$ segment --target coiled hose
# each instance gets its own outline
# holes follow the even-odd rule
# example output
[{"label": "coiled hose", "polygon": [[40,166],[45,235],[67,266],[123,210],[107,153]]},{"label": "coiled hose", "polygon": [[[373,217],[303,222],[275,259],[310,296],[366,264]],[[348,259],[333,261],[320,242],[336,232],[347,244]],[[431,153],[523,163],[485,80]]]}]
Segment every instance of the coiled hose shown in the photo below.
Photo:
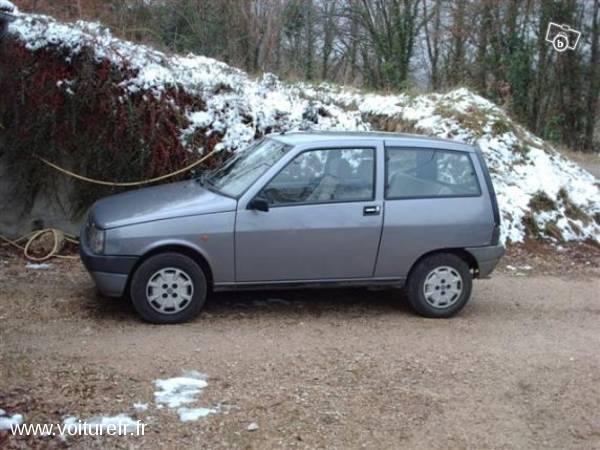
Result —
[{"label": "coiled hose", "polygon": [[[4,241],[4,245],[10,245],[23,251],[24,256],[29,260],[35,262],[43,262],[53,258],[68,259],[79,259],[75,256],[60,255],[65,241],[75,244],[79,244],[77,237],[54,228],[48,228],[29,233],[14,240],[12,240],[0,234],[0,240]],[[53,244],[52,249],[42,256],[35,256],[31,254],[31,247],[34,242],[50,233],[53,235]]]}]

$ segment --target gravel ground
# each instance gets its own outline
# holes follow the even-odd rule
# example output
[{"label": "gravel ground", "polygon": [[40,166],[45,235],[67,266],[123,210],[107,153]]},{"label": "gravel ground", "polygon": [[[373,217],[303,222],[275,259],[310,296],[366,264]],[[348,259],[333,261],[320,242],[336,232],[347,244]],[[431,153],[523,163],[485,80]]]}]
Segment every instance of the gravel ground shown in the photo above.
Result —
[{"label": "gravel ground", "polygon": [[[525,258],[520,251],[509,257],[491,280],[475,281],[473,299],[458,317],[447,321],[418,318],[408,309],[399,290],[315,290],[221,294],[212,296],[203,315],[189,325],[154,326],[141,323],[128,302],[100,297],[79,262],[53,262],[49,270],[26,270],[24,261],[13,256],[0,257],[0,407],[10,413],[24,413],[27,423],[57,423],[68,414],[86,418],[96,415],[125,413],[147,424],[145,437],[19,438],[0,432],[0,448],[261,448],[600,448],[600,276],[598,250],[571,264],[560,264],[550,271],[547,258]],[[154,405],[152,380],[181,375],[187,369],[207,373],[208,385],[199,398],[199,405],[219,408],[219,412],[194,422],[181,423],[174,411]],[[133,402],[150,403],[147,412],[135,413]],[[526,265],[523,261],[546,262],[543,270]],[[257,430],[247,430],[255,422]]]}]

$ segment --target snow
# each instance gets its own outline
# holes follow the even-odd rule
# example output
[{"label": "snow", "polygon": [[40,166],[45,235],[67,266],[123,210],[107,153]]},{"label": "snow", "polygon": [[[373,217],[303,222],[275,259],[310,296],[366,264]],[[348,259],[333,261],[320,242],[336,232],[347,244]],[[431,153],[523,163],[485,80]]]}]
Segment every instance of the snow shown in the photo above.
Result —
[{"label": "snow", "polygon": [[18,11],[14,4],[11,2],[7,0],[0,0],[0,11],[2,11],[14,13],[18,12]]},{"label": "snow", "polygon": [[183,406],[198,402],[197,398],[207,386],[206,375],[195,371],[191,371],[182,376],[166,379],[158,379],[154,381],[154,385],[159,389],[155,392],[155,402],[159,408],[163,406],[176,410],[182,422],[195,421],[210,414],[217,413],[217,409],[201,407],[193,407]]},{"label": "snow", "polygon": [[[197,402],[197,398],[207,385],[206,375],[196,371],[188,371],[183,376],[165,379],[157,379],[153,383],[158,389],[155,393],[155,402],[158,408],[165,406],[171,409],[175,409],[181,421],[186,422],[194,421],[220,411],[221,407],[210,408],[195,406],[186,406]],[[73,430],[81,424],[93,426],[104,430],[111,426],[121,426],[120,430],[127,433],[137,430],[139,421],[133,419],[128,415],[122,414],[111,416],[95,416],[85,420],[81,420],[75,416],[69,416],[64,419],[63,424],[67,430]],[[135,402],[132,406],[137,413],[146,412],[149,407],[148,403]],[[2,429],[3,417],[0,417],[0,430]],[[0,410],[1,416],[5,412]],[[18,415],[13,417],[19,416],[22,422],[22,417]]]},{"label": "snow", "polygon": [[20,414],[15,414],[9,417],[4,410],[0,410],[0,431],[6,430],[10,430],[14,426],[19,425],[23,423],[23,416]]},{"label": "snow", "polygon": [[199,419],[207,416],[210,414],[216,413],[217,411],[216,409],[202,408],[204,407],[196,408],[192,408],[182,407],[178,409],[179,418],[182,422],[195,421]]},{"label": "snow", "polygon": [[147,410],[148,408],[148,404],[146,403],[134,403],[133,406],[136,412],[143,412]]},{"label": "snow", "polygon": [[[536,222],[540,235],[558,244],[558,240],[546,231],[550,225],[559,230],[564,240],[600,240],[600,224],[594,220],[594,215],[600,214],[600,190],[594,177],[558,153],[553,147],[514,122],[500,107],[464,88],[441,94],[405,95],[382,95],[330,84],[282,83],[275,75],[267,73],[256,79],[239,70],[210,58],[194,55],[167,55],[151,48],[118,39],[100,24],[80,21],[73,24],[64,24],[45,16],[21,14],[8,30],[32,52],[48,49],[59,52],[68,62],[85,48],[91,49],[97,61],[109,60],[115,67],[126,68],[133,75],[120,84],[126,96],[143,92],[146,98],[160,98],[170,90],[181,91],[202,100],[205,105],[203,111],[196,107],[184,111],[189,122],[180,130],[182,142],[190,152],[201,154],[206,149],[192,146],[199,140],[190,139],[196,132],[209,136],[218,132],[222,137],[216,149],[234,151],[247,145],[260,135],[283,130],[343,130],[370,131],[384,119],[386,131],[410,129],[425,135],[456,140],[478,145],[482,151],[491,171],[502,215],[501,237],[504,242],[522,242],[526,234],[524,219]],[[538,211],[530,205],[532,198],[542,192],[556,203],[554,211]],[[569,217],[566,200],[558,193],[562,191],[567,193],[569,202],[583,212],[586,217]],[[68,96],[76,92],[76,80],[65,80],[61,84]]]},{"label": "snow", "polygon": [[158,379],[153,382],[159,390],[155,392],[155,401],[157,405],[165,405],[170,408],[176,408],[182,405],[195,402],[197,397],[208,384],[205,380],[206,376],[195,372],[191,372],[184,376],[165,379]]},{"label": "snow", "polygon": [[26,265],[26,269],[35,270],[47,270],[51,268],[51,265],[46,263],[42,263],[38,264],[36,263],[32,263],[28,262]]},{"label": "snow", "polygon": [[194,112],[188,115],[188,119],[190,120],[191,124],[190,129],[192,132],[196,129],[201,129],[206,128],[213,122],[213,117],[209,113],[202,111],[198,112]]}]

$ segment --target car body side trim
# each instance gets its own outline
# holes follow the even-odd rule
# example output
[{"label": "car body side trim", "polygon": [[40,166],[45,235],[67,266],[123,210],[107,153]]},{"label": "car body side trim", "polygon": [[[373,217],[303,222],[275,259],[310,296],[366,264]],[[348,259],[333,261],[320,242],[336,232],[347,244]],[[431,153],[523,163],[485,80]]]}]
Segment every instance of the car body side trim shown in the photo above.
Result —
[{"label": "car body side trim", "polygon": [[403,286],[405,282],[405,278],[354,278],[352,279],[326,279],[304,280],[261,282],[218,283],[214,285],[214,291],[249,290],[291,289],[312,288],[346,287],[367,286]]}]

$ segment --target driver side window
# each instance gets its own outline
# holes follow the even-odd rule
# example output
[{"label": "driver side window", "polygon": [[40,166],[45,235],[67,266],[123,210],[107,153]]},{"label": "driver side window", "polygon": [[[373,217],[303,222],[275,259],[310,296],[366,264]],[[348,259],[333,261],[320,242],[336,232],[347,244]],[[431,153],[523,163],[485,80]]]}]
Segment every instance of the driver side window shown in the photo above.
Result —
[{"label": "driver side window", "polygon": [[263,190],[260,195],[267,199],[271,205],[282,205],[322,203],[372,200],[374,196],[374,189],[375,149],[369,148],[359,148],[355,149],[334,149],[312,150],[301,153],[284,168],[279,174],[275,176]]}]

